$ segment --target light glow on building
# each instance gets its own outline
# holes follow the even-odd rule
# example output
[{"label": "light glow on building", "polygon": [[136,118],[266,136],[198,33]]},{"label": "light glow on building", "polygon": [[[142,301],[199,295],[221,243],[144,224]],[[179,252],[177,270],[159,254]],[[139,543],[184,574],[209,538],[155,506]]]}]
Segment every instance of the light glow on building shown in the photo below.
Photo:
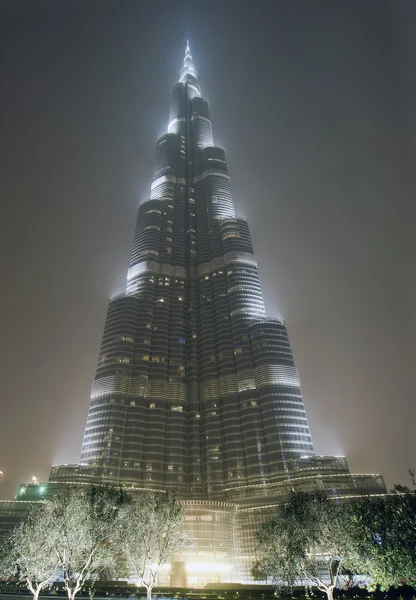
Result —
[{"label": "light glow on building", "polygon": [[255,555],[254,533],[259,524],[271,514],[288,489],[327,489],[334,497],[351,495],[359,491],[382,493],[385,488],[378,476],[351,476],[345,458],[315,455],[299,381],[284,320],[267,317],[248,222],[236,215],[224,149],[214,144],[209,107],[201,92],[188,41],[178,83],[172,88],[168,130],[157,140],[155,165],[148,198],[140,203],[125,291],[110,300],[90,404],[80,459],[78,465],[54,465],[49,481],[62,484],[99,482],[125,485],[128,490],[177,491],[185,510],[183,528],[194,544],[162,569],[161,582],[202,586],[213,581],[252,582],[251,569]]}]

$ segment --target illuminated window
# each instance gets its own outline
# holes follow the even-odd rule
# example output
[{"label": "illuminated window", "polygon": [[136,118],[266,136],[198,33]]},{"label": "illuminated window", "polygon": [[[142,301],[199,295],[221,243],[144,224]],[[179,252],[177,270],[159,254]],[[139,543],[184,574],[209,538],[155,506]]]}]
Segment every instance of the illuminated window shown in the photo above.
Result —
[{"label": "illuminated window", "polygon": [[167,467],[168,471],[173,471],[174,468],[173,465],[168,465]]},{"label": "illuminated window", "polygon": [[156,406],[156,404],[154,403],[150,403],[149,406],[150,409],[154,409]]},{"label": "illuminated window", "polygon": [[146,463],[146,470],[148,471],[152,471],[152,463]]},{"label": "illuminated window", "polygon": [[171,406],[171,411],[180,412],[184,411],[183,410],[183,406],[179,405],[175,405]]}]

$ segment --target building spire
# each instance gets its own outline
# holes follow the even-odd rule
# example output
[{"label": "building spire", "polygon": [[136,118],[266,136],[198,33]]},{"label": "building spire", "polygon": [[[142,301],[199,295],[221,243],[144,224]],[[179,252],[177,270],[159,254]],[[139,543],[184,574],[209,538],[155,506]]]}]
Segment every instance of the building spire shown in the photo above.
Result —
[{"label": "building spire", "polygon": [[187,40],[184,59],[183,66],[180,72],[180,76],[179,81],[183,83],[187,80],[187,75],[197,79],[197,73],[193,62],[191,53],[190,48],[189,40]]}]

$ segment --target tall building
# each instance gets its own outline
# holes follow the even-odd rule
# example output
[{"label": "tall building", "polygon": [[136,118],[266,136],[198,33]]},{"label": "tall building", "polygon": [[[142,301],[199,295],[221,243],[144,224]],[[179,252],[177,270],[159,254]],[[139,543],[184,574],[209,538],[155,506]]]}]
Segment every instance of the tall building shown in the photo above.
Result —
[{"label": "tall building", "polygon": [[[166,133],[157,141],[155,166],[149,199],[140,204],[125,292],[110,300],[79,465],[58,465],[51,470],[51,482],[96,481],[124,484],[132,489],[177,490],[185,507],[185,524],[197,542],[191,555],[178,560],[175,581],[184,583],[180,568],[185,569],[188,586],[216,580],[247,581],[253,555],[253,529],[288,486],[324,487],[334,493],[355,493],[358,479],[350,474],[344,458],[315,456],[296,369],[283,320],[267,318],[248,223],[235,215],[224,150],[214,144],[208,104],[202,95],[188,43],[178,82],[171,91],[169,122]],[[360,487],[381,490],[382,484],[371,475]]]},{"label": "tall building", "polygon": [[282,321],[266,317],[256,263],[247,222],[235,216],[224,150],[214,145],[208,103],[202,96],[188,44],[179,80],[172,90],[167,132],[157,141],[156,160],[149,199],[140,205],[125,293],[110,301],[81,454],[81,462],[94,466],[104,479],[157,489],[175,488],[186,498],[221,500],[241,498],[288,476],[294,460],[313,453],[311,437],[285,325]]}]

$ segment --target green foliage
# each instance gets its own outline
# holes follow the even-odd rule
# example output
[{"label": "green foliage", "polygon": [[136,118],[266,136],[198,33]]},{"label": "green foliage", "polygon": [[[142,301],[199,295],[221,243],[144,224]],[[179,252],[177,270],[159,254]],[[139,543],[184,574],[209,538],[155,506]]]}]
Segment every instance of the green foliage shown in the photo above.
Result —
[{"label": "green foliage", "polygon": [[36,597],[58,571],[62,574],[66,591],[70,600],[81,590],[87,580],[92,580],[99,574],[114,568],[116,561],[116,554],[111,542],[119,522],[121,508],[130,504],[131,498],[121,490],[109,487],[90,486],[83,490],[73,489],[62,491],[36,508],[25,521],[12,532],[0,556],[0,570],[9,577],[16,575]]},{"label": "green foliage", "polygon": [[86,581],[92,579],[98,574],[113,571],[116,563],[115,550],[111,543],[119,523],[121,507],[130,505],[131,498],[120,489],[110,487],[92,486],[82,490],[70,490],[53,496],[46,506],[53,518],[54,525],[52,531],[54,549],[59,559],[59,564],[68,596],[71,600],[83,587]]},{"label": "green foliage", "polygon": [[392,585],[397,585],[404,583],[415,586],[416,582],[416,490],[401,486],[395,486],[392,494],[381,498],[363,498],[354,503],[353,509],[355,520],[355,540],[360,552],[368,558],[373,582],[378,584],[385,589]]},{"label": "green foliage", "polygon": [[251,569],[251,574],[254,580],[257,581],[266,581],[267,584],[267,577],[268,577],[267,573],[264,569],[262,562],[258,559],[253,565]]},{"label": "green foliage", "polygon": [[50,515],[46,509],[46,504],[42,505],[33,509],[27,518],[11,532],[10,536],[2,546],[0,554],[0,575],[2,579],[15,578],[25,584],[36,599],[42,590],[48,586],[50,580],[56,572],[59,566],[59,562],[51,542],[50,529],[53,524],[50,519]]},{"label": "green foliage", "polygon": [[180,526],[183,520],[183,510],[179,503],[176,495],[171,492],[164,494],[156,494],[149,492],[144,492],[133,504],[124,507],[121,511],[120,526],[118,530],[117,543],[120,550],[142,585],[146,587],[149,599],[161,565],[169,562],[174,556],[187,542],[187,538],[181,531]]},{"label": "green foliage", "polygon": [[319,490],[311,492],[290,492],[285,501],[279,505],[273,518],[262,525],[257,534],[257,539],[262,571],[268,574],[278,586],[293,586],[298,580],[303,580],[306,586],[310,581],[331,598],[334,587],[340,584],[340,576],[344,568],[352,572],[366,567],[355,547],[353,536],[353,521],[351,511],[346,504],[341,505]]}]

